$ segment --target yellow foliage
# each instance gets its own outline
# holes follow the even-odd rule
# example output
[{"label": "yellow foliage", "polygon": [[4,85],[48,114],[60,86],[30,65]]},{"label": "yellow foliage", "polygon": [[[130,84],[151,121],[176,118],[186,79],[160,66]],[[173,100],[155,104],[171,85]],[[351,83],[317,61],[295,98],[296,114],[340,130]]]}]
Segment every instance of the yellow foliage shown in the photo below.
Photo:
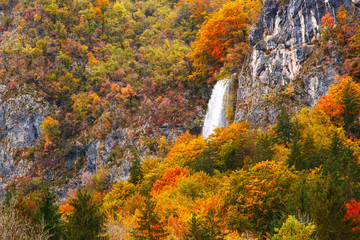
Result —
[{"label": "yellow foliage", "polygon": [[115,185],[114,183],[113,189],[104,197],[104,201],[103,205],[105,210],[106,210],[110,213],[116,213],[116,212],[119,208],[124,206],[126,199],[130,197],[133,193],[135,193],[136,189],[135,185],[129,182],[125,181],[126,182],[118,181]]},{"label": "yellow foliage", "polygon": [[290,189],[297,179],[297,175],[283,164],[272,161],[264,161],[257,164],[248,171],[240,170],[231,174],[229,178],[223,181],[223,185],[220,193],[222,197],[221,205],[224,210],[226,209],[226,213],[229,223],[234,225],[233,229],[240,229],[247,225],[252,224],[256,227],[256,231],[260,232],[264,234],[269,231],[268,221],[272,216],[281,214],[281,212],[291,194]]},{"label": "yellow foliage", "polygon": [[331,137],[333,136],[334,131],[340,131],[344,134],[342,130],[332,124],[329,116],[318,111],[318,109],[309,109],[303,108],[299,114],[294,117],[295,122],[299,125],[296,126],[301,133],[301,136],[304,140],[306,136],[310,136],[314,140],[314,144],[317,149],[321,149],[325,147],[330,145],[331,141]]},{"label": "yellow foliage", "polygon": [[92,52],[90,52],[87,54],[88,60],[88,64],[91,66],[95,66],[100,64],[100,61],[97,60]]},{"label": "yellow foliage", "polygon": [[177,138],[173,147],[167,155],[165,159],[166,162],[179,164],[181,166],[186,166],[190,165],[202,156],[203,153],[209,149],[208,145],[202,136],[197,137],[192,135],[188,132],[182,136]]},{"label": "yellow foliage", "polygon": [[231,140],[234,141],[240,137],[245,135],[248,133],[250,124],[248,122],[242,121],[244,122],[234,123],[230,125],[228,125],[225,129],[224,127],[218,128],[215,129],[213,134],[212,134],[208,137],[208,141],[210,141],[212,146],[213,146],[218,150],[220,150],[223,145]]},{"label": "yellow foliage", "polygon": [[77,114],[78,119],[82,120],[89,116],[93,115],[96,116],[97,112],[97,106],[101,103],[101,99],[96,93],[92,93],[84,92],[82,93],[77,94],[79,95],[74,95],[70,98],[74,101],[73,107],[73,111]]},{"label": "yellow foliage", "polygon": [[47,142],[48,141],[52,141],[57,140],[61,133],[61,132],[59,128],[60,125],[58,121],[54,119],[50,116],[47,116],[43,121],[41,126],[43,135]]}]

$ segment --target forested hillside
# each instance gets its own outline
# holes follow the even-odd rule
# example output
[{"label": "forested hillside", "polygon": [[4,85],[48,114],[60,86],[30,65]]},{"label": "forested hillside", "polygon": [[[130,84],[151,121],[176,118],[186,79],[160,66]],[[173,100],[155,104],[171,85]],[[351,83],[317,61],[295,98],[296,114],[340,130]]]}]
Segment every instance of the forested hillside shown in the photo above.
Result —
[{"label": "forested hillside", "polygon": [[[243,239],[300,239],[339,240],[360,238],[360,66],[360,21],[357,7],[349,0],[336,1],[310,0],[142,0],[59,0],[0,0],[0,190],[2,201],[0,205],[0,239]],[[228,126],[216,129],[206,140],[200,133],[213,84],[224,78],[233,79],[228,95],[226,115]]]}]

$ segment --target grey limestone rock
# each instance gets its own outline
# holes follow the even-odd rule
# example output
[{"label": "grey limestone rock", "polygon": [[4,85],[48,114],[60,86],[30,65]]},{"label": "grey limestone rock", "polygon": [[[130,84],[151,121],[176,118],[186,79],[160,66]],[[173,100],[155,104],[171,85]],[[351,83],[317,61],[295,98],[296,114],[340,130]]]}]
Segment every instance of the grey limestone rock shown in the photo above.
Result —
[{"label": "grey limestone rock", "polygon": [[321,95],[325,95],[332,84],[335,75],[339,74],[342,69],[337,67],[341,62],[335,54],[331,55],[320,52],[315,43],[320,36],[320,30],[321,18],[329,12],[334,16],[338,7],[343,4],[349,8],[352,4],[351,0],[290,0],[286,1],[274,0],[266,0],[258,23],[250,29],[249,41],[253,46],[253,50],[247,61],[247,68],[239,77],[239,85],[235,121],[247,120],[254,124],[264,127],[275,123],[275,119],[281,105],[285,105],[294,111],[306,106],[313,106]]},{"label": "grey limestone rock", "polygon": [[23,86],[22,88],[17,91],[13,92],[8,91],[4,85],[0,85],[0,177],[0,189],[7,178],[14,176],[25,176],[31,166],[29,163],[15,162],[15,154],[19,149],[35,145],[42,132],[41,125],[43,120],[49,112],[48,105],[36,96],[36,92]]}]

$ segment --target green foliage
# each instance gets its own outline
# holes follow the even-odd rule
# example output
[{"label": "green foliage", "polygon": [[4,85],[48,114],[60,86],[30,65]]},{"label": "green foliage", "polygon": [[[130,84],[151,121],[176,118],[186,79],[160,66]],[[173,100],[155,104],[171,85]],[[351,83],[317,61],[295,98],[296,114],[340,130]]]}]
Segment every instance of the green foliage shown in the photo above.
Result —
[{"label": "green foliage", "polygon": [[271,133],[260,133],[257,137],[256,143],[255,146],[255,153],[256,161],[259,162],[269,160],[271,160],[275,153],[274,145],[274,141],[273,137]]},{"label": "green foliage", "polygon": [[277,142],[283,144],[287,147],[288,147],[291,141],[293,133],[293,124],[291,121],[290,116],[286,108],[282,107],[280,112],[278,116],[275,118],[277,119],[277,123],[275,127],[275,133],[277,140]]},{"label": "green foliage", "polygon": [[[340,104],[344,105],[342,117],[344,121],[344,127],[349,131],[354,132],[359,131],[359,127],[358,118],[360,110],[360,96],[357,85],[355,86],[349,82],[348,82],[345,87],[343,91],[341,96],[341,100]],[[353,121],[357,120],[357,122],[356,123]]]},{"label": "green foliage", "polygon": [[101,209],[101,202],[95,199],[92,193],[88,190],[79,188],[76,193],[76,197],[70,200],[69,205],[74,208],[71,214],[67,217],[67,221],[65,225],[65,233],[66,239],[77,240],[89,240],[96,239],[103,229],[104,215]]},{"label": "green foliage", "polygon": [[281,228],[276,230],[278,232],[270,239],[275,240],[309,240],[313,239],[312,236],[315,230],[315,225],[312,223],[307,224],[299,222],[294,216],[289,216],[285,222],[283,224]]},{"label": "green foliage", "polygon": [[313,194],[314,200],[314,216],[314,220],[316,227],[317,236],[319,240],[332,239],[336,240],[345,239],[358,239],[359,236],[354,233],[352,228],[355,227],[353,223],[349,219],[345,220],[345,216],[346,212],[345,204],[348,200],[342,189],[336,185],[332,179],[325,179],[325,181],[321,181],[316,184],[316,190]]},{"label": "green foliage", "polygon": [[219,224],[221,224],[221,220],[215,217],[215,211],[212,207],[203,218],[201,218],[195,214],[192,214],[188,224],[188,232],[185,239],[188,240],[205,240],[209,239],[216,240],[220,240],[224,239],[224,235],[221,230],[222,226]]},{"label": "green foliage", "polygon": [[197,215],[193,213],[189,221],[188,225],[188,232],[185,239],[188,240],[201,240],[206,239],[207,235],[206,231],[203,228],[204,223]]},{"label": "green foliage", "polygon": [[59,206],[55,203],[56,199],[54,195],[50,191],[46,190],[42,194],[40,199],[38,203],[38,208],[39,209],[35,210],[33,221],[37,224],[45,224],[45,230],[49,231],[50,236],[49,240],[58,240],[62,239],[63,235],[63,224],[61,220],[61,216],[59,213]]},{"label": "green foliage", "polygon": [[139,184],[143,177],[142,168],[141,160],[140,158],[136,158],[134,162],[131,165],[129,170],[130,176],[129,182],[135,184]]},{"label": "green foliage", "polygon": [[140,213],[140,215],[137,219],[137,227],[135,227],[133,234],[134,239],[154,240],[159,239],[163,239],[168,235],[164,229],[163,228],[158,219],[159,218],[155,211],[155,207],[156,207],[155,203],[149,199],[147,199]]}]

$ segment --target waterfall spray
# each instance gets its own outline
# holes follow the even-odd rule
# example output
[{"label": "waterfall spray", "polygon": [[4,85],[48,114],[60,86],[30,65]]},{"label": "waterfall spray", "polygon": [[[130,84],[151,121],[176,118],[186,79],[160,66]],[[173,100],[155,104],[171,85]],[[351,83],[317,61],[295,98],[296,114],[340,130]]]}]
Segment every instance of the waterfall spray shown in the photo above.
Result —
[{"label": "waterfall spray", "polygon": [[225,116],[226,105],[225,101],[229,91],[229,86],[232,79],[224,79],[217,82],[214,88],[208,105],[208,109],[206,115],[202,131],[202,135],[206,138],[212,133],[215,128],[219,127],[223,127],[227,124]]}]

